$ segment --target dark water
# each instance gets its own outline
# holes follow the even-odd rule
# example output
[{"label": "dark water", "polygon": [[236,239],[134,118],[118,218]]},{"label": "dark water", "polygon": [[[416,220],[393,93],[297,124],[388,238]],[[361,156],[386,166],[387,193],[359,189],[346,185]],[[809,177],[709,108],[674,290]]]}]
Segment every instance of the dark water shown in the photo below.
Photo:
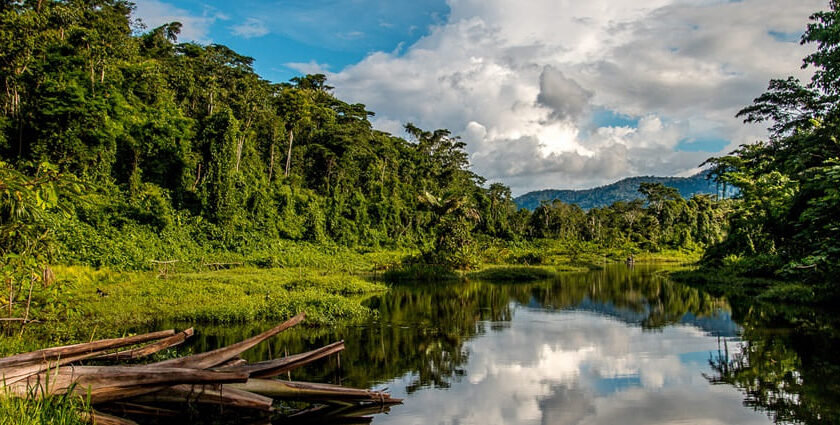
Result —
[{"label": "dark water", "polygon": [[[398,286],[385,294],[366,301],[379,314],[376,321],[364,326],[291,330],[246,354],[254,361],[307,350],[341,339],[347,343],[338,365],[335,359],[292,373],[292,379],[336,383],[363,388],[388,389],[394,397],[404,398],[404,404],[372,416],[376,424],[706,424],[837,423],[838,361],[835,352],[837,338],[827,337],[834,324],[823,322],[823,332],[792,332],[769,322],[800,313],[762,311],[753,306],[738,306],[663,278],[654,266],[619,266],[597,271],[564,275],[556,280],[524,284],[465,282],[442,285]],[[235,327],[203,327],[191,349],[201,351],[232,343],[266,328],[270,324],[254,324]]]}]

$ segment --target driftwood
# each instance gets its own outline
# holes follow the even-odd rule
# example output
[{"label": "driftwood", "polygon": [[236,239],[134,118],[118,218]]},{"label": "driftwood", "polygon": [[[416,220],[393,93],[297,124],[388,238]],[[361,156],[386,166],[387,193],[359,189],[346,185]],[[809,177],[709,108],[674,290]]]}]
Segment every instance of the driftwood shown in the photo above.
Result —
[{"label": "driftwood", "polygon": [[130,337],[102,340],[93,342],[52,348],[21,354],[0,359],[0,377],[5,385],[13,384],[32,375],[38,374],[49,369],[100,356],[109,350],[146,342],[174,335],[174,330],[155,332]]},{"label": "driftwood", "polygon": [[220,389],[210,385],[178,385],[150,394],[136,398],[136,402],[153,404],[160,403],[187,403],[210,404],[218,404],[230,407],[236,407],[268,411],[272,410],[273,399],[254,393],[224,386]]},{"label": "driftwood", "polygon": [[225,365],[214,370],[231,370],[248,372],[252,378],[264,378],[273,377],[292,370],[304,365],[340,352],[344,349],[344,345],[343,340],[308,352],[277,359],[250,364],[232,365]]},{"label": "driftwood", "polygon": [[402,399],[392,399],[388,393],[343,387],[337,385],[287,381],[263,379],[250,379],[246,382],[239,384],[229,384],[224,387],[243,390],[275,398],[301,400],[336,401],[377,402],[381,404],[396,404],[401,403]]},{"label": "driftwood", "polygon": [[10,365],[36,361],[48,361],[60,358],[74,355],[95,353],[99,351],[119,348],[135,344],[148,342],[171,336],[175,334],[175,330],[166,330],[129,337],[112,339],[101,340],[89,343],[84,343],[45,349],[32,352],[15,355],[0,359],[0,370]]},{"label": "driftwood", "polygon": [[30,376],[5,388],[20,396],[48,394],[64,394],[72,389],[81,395],[90,396],[92,402],[100,402],[109,400],[113,391],[122,388],[131,389],[188,383],[189,384],[245,382],[250,377],[246,372],[226,371],[214,371],[195,369],[164,367],[152,368],[124,366],[67,366],[48,370],[44,372]]},{"label": "driftwood", "polygon": [[173,359],[152,364],[151,366],[189,367],[191,368],[204,369],[216,366],[236,357],[245,351],[289,328],[298,324],[306,317],[302,313],[278,326],[246,340],[232,345],[208,352],[182,358]]},{"label": "driftwood", "polygon": [[131,349],[109,354],[104,354],[96,357],[96,359],[109,360],[132,360],[148,356],[158,352],[178,345],[184,342],[194,334],[194,328],[189,328],[177,334],[139,348]]},{"label": "driftwood", "polygon": [[[108,361],[135,360],[181,344],[194,334],[192,327],[176,334],[171,330],[51,348],[0,359],[0,387],[10,396],[37,398],[72,392],[88,399],[95,410],[88,414],[87,421],[102,425],[130,425],[136,423],[122,416],[180,416],[186,409],[172,407],[186,404],[222,406],[232,411],[245,410],[261,416],[272,412],[274,399],[303,401],[317,406],[300,412],[294,420],[316,420],[331,412],[341,412],[340,418],[369,423],[369,418],[355,416],[387,410],[387,406],[401,402],[384,392],[349,388],[333,385],[268,379],[341,352],[344,348],[343,340],[307,352],[251,364],[239,357],[243,352],[289,328],[302,322],[304,315],[300,314],[281,324],[260,334],[235,344],[204,353],[154,363],[128,366],[87,366],[77,364],[85,360]],[[332,405],[341,408],[323,409],[316,405]],[[266,423],[261,418],[257,423]]]}]

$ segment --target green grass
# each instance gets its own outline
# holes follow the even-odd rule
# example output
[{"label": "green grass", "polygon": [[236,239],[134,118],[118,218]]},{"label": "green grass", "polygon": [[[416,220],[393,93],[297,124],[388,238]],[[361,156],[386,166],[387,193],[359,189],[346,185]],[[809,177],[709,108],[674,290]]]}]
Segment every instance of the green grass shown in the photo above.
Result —
[{"label": "green grass", "polygon": [[473,279],[498,282],[524,282],[548,279],[558,276],[556,272],[547,267],[523,266],[504,266],[502,267],[489,267],[479,271],[467,274],[468,278]]},{"label": "green grass", "polygon": [[0,337],[0,356],[47,346],[118,336],[134,329],[148,329],[161,322],[220,323],[245,322],[261,320],[282,321],[300,312],[306,312],[308,324],[352,323],[370,320],[376,313],[362,305],[362,301],[373,294],[387,290],[386,286],[367,279],[362,274],[301,267],[262,269],[247,267],[217,271],[170,273],[164,279],[155,272],[123,272],[79,266],[54,267],[61,293],[61,303],[34,310],[34,317],[43,323],[28,325],[22,337],[17,336],[16,328],[11,329],[15,336]]},{"label": "green grass", "polygon": [[0,425],[82,425],[91,423],[85,419],[90,409],[85,401],[76,395],[70,394],[48,397],[42,399],[32,400],[23,399],[0,394]]},{"label": "green grass", "polygon": [[[112,322],[134,325],[151,323],[162,320],[189,321],[218,323],[287,318],[302,311],[306,312],[312,322],[327,323],[340,319],[362,319],[371,313],[358,302],[367,294],[383,291],[386,287],[353,274],[309,268],[283,268],[261,269],[247,267],[218,271],[179,273],[160,277],[154,272],[125,272],[119,273],[82,267],[58,267],[55,272],[70,282],[68,296],[81,304],[86,321],[100,325]],[[105,296],[98,294],[97,289],[104,292]]]}]

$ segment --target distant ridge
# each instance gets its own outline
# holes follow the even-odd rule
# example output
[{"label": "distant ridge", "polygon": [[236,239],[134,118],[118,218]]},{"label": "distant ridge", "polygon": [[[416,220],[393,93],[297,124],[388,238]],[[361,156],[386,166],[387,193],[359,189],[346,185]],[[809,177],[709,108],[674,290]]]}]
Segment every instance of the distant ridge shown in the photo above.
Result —
[{"label": "distant ridge", "polygon": [[601,207],[608,206],[617,201],[631,201],[643,197],[638,191],[639,185],[644,182],[659,183],[678,189],[682,197],[687,199],[696,194],[713,194],[717,193],[715,181],[707,179],[707,173],[703,172],[690,177],[662,177],[646,176],[626,178],[614,183],[590,189],[578,190],[543,190],[530,192],[515,198],[514,201],[518,207],[533,210],[538,207],[541,201],[551,201],[557,199],[569,204],[576,204],[585,210]]}]

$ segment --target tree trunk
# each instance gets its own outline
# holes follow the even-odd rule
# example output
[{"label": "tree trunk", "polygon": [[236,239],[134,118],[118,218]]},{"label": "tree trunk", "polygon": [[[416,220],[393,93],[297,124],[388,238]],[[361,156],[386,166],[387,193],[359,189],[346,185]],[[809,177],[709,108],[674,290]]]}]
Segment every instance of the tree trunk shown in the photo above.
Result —
[{"label": "tree trunk", "polygon": [[270,148],[270,159],[269,168],[268,181],[271,182],[272,180],[273,174],[273,170],[275,158],[275,144],[273,140],[272,141]]},{"label": "tree trunk", "polygon": [[252,117],[249,117],[245,124],[244,128],[242,129],[242,133],[238,139],[237,143],[236,158],[236,163],[235,167],[236,171],[239,171],[242,153],[244,142],[252,121]]},{"label": "tree trunk", "polygon": [[294,135],[292,130],[290,130],[289,133],[289,145],[288,149],[287,156],[285,171],[285,176],[288,177],[290,172],[291,157],[293,142]]}]

